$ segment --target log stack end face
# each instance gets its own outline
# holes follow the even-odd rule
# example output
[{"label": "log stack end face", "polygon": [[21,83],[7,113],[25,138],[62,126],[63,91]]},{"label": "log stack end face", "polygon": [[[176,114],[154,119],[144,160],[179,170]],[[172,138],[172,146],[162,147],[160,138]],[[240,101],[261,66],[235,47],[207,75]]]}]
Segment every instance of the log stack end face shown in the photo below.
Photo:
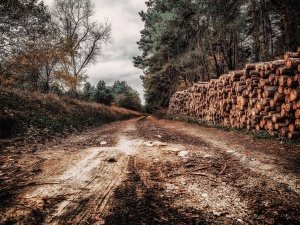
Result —
[{"label": "log stack end face", "polygon": [[287,137],[288,139],[300,138],[300,53],[287,52],[284,56],[284,60],[278,60],[270,62],[250,63],[246,64],[243,70],[232,71],[228,74],[224,74],[218,79],[213,79],[208,82],[200,82],[196,83],[190,88],[184,91],[176,92],[170,100],[168,112],[169,115],[177,115],[193,117],[219,124],[228,127],[239,129],[247,129],[256,132],[260,130],[267,130],[273,136]]}]

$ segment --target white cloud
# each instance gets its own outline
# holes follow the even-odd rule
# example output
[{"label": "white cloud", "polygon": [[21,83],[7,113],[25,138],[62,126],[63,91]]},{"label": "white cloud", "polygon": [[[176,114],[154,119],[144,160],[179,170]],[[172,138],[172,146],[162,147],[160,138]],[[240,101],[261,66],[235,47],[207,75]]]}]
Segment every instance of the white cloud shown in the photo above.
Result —
[{"label": "white cloud", "polygon": [[[132,57],[140,54],[136,43],[140,38],[140,32],[143,28],[143,23],[137,13],[146,9],[145,0],[92,0],[95,5],[95,19],[102,23],[106,19],[112,23],[112,32],[113,44],[111,45],[103,46],[103,56],[98,57],[97,63],[89,66],[87,69],[87,73],[89,77],[89,81],[95,86],[99,80],[104,80],[108,85],[112,85],[115,80],[125,80],[130,86],[138,91],[142,98],[143,92],[142,82],[139,77],[142,73],[142,71],[134,67],[132,61]],[[51,6],[54,0],[43,0],[47,5]]]},{"label": "white cloud", "polygon": [[140,70],[132,66],[127,66],[132,64],[130,60],[116,59],[115,60],[111,60],[99,63],[91,67],[92,69],[89,70],[90,82],[95,85],[96,85],[99,80],[104,80],[107,84],[111,86],[116,80],[125,81],[129,84],[128,85],[135,89],[139,92],[140,96],[142,96],[143,92],[142,82],[139,78],[139,77],[142,73]]}]

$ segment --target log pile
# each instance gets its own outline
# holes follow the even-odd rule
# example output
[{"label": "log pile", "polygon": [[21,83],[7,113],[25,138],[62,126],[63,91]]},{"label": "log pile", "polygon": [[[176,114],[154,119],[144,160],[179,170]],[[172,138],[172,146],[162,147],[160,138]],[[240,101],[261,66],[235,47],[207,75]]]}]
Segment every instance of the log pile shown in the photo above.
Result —
[{"label": "log pile", "polygon": [[175,93],[170,101],[168,115],[180,115],[198,118],[222,125],[228,127],[239,129],[247,129],[255,132],[263,129],[268,131],[272,136],[287,137],[291,139],[300,137],[300,48],[298,52],[287,52],[284,56],[284,60],[278,60],[269,62],[251,63],[246,64],[243,70],[233,71],[228,74],[224,74],[218,79],[213,79],[208,82],[202,82],[196,83],[191,87],[186,90]]}]

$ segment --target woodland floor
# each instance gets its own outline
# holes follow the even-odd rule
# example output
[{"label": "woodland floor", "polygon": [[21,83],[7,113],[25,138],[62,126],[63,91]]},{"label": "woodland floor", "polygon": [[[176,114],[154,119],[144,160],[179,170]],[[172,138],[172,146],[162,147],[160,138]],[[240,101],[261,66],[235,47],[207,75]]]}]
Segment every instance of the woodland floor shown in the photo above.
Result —
[{"label": "woodland floor", "polygon": [[277,141],[256,139],[251,136],[231,131],[225,131],[178,122],[158,120],[150,116],[105,125],[81,134],[50,141],[45,144],[22,144],[21,140],[16,141],[10,140],[0,153],[0,224],[134,224],[250,224],[300,224],[300,146]]}]

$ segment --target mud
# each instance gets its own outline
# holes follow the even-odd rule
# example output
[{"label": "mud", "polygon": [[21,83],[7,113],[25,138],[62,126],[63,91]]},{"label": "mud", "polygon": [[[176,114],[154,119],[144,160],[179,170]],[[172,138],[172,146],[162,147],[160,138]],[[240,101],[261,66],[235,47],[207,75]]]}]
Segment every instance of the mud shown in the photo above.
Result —
[{"label": "mud", "polygon": [[0,224],[299,224],[300,220],[299,171],[300,147],[296,145],[287,145],[283,142],[256,139],[240,133],[224,131],[182,123],[155,119],[154,117],[142,117],[140,118],[106,125],[88,132],[40,145],[9,146],[1,152],[0,175],[1,183]]}]

